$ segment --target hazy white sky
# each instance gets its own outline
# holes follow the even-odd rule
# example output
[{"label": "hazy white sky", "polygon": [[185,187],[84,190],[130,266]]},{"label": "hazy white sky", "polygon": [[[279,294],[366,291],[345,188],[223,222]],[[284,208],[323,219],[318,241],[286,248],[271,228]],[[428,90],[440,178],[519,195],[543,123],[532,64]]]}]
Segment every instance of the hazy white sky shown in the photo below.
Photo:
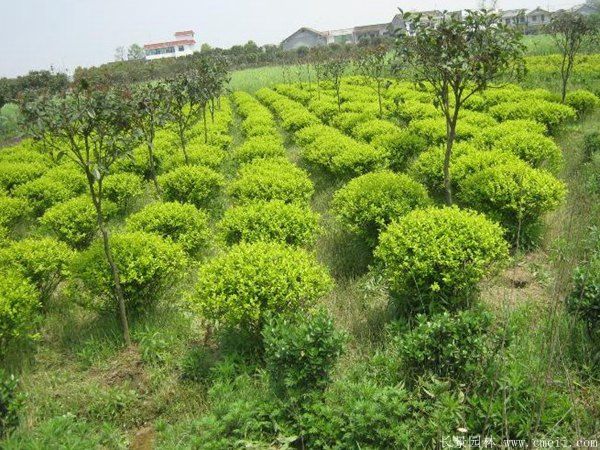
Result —
[{"label": "hazy white sky", "polygon": [[[228,47],[252,39],[260,45],[267,43],[278,43],[302,25],[324,30],[391,21],[398,7],[409,10],[477,8],[479,0],[209,0],[0,0],[0,76],[15,76],[33,69],[45,69],[53,66],[58,69],[71,71],[78,66],[96,65],[113,60],[115,48],[121,45],[139,44],[170,39],[175,31],[193,29],[200,43],[206,42],[213,46]],[[505,9],[521,7],[532,8],[539,6],[555,9],[574,5],[578,0],[498,0],[498,7]]]}]

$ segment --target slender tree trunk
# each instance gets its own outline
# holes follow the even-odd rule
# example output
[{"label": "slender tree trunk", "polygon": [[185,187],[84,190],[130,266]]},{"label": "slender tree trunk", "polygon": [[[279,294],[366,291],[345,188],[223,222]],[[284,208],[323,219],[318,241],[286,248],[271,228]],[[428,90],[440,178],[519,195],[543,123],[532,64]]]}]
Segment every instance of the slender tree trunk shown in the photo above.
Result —
[{"label": "slender tree trunk", "polygon": [[155,161],[154,156],[154,145],[152,140],[147,142],[149,161],[149,168],[151,177],[157,193],[159,195],[161,194],[161,190],[157,180],[156,171]]},{"label": "slender tree trunk", "polygon": [[456,128],[458,112],[458,108],[456,108],[452,117],[447,116],[447,133],[446,146],[443,171],[444,175],[445,199],[447,205],[450,206],[453,204],[452,187],[451,173],[450,169],[453,146],[456,134]]},{"label": "slender tree trunk", "polygon": [[377,90],[378,98],[379,110],[380,118],[383,118],[382,100],[381,89],[381,80],[378,80],[377,83]]},{"label": "slender tree trunk", "polygon": [[211,121],[214,125],[215,117],[215,103],[214,98],[211,98],[211,105],[210,109],[211,117]]},{"label": "slender tree trunk", "polygon": [[208,142],[208,130],[207,121],[206,110],[206,106],[203,106],[202,111],[203,116],[204,134],[204,141],[206,145]]},{"label": "slender tree trunk", "polygon": [[131,341],[124,297],[121,284],[119,271],[113,257],[110,245],[109,233],[104,222],[101,199],[101,182],[100,180],[99,192],[97,196],[94,187],[94,179],[92,173],[87,173],[88,183],[91,197],[95,207],[97,215],[97,222],[102,235],[105,256],[110,267],[114,285],[114,292],[118,305],[120,318],[124,339],[127,346],[131,346]]},{"label": "slender tree trunk", "polygon": [[179,137],[182,150],[182,151],[184,155],[184,160],[186,165],[189,164],[189,160],[188,155],[186,149],[186,145],[185,132],[182,126],[179,126]]},{"label": "slender tree trunk", "polygon": [[567,60],[566,67],[563,71],[562,82],[561,102],[564,104],[566,100],[567,89],[568,83],[574,62],[574,58],[569,55]]}]

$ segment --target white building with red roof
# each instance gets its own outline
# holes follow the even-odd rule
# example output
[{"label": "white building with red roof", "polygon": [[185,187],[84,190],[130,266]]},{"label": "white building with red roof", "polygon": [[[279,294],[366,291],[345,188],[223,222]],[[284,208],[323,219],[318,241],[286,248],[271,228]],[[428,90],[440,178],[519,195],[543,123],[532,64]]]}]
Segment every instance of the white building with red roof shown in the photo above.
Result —
[{"label": "white building with red roof", "polygon": [[196,42],[194,38],[194,31],[190,30],[188,31],[181,31],[174,34],[175,39],[170,41],[147,44],[144,45],[144,49],[147,60],[158,59],[162,58],[183,56],[192,54],[195,50]]}]

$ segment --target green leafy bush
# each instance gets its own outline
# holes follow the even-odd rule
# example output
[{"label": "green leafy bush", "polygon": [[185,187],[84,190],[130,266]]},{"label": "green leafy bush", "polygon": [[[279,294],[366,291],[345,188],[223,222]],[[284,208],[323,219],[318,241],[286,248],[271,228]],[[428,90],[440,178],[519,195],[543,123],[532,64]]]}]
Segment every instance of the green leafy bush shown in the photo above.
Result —
[{"label": "green leafy bush", "polygon": [[452,314],[446,312],[430,317],[423,315],[417,315],[415,326],[409,331],[396,339],[395,347],[398,353],[402,369],[414,380],[421,376],[431,374],[447,379],[451,382],[458,383],[469,380],[476,373],[483,373],[483,367],[486,361],[491,356],[493,342],[490,338],[490,327],[492,323],[492,316],[484,312],[467,310]]},{"label": "green leafy bush", "polygon": [[596,132],[587,133],[584,137],[583,148],[583,152],[586,159],[590,159],[594,154],[600,154],[600,132],[596,131]]},{"label": "green leafy bush", "polygon": [[324,390],[330,382],[331,373],[336,362],[342,352],[345,336],[336,330],[333,321],[326,312],[320,311],[312,315],[298,314],[292,317],[280,317],[269,320],[265,325],[262,331],[266,368],[275,391],[280,395],[299,401],[303,394],[316,390]]},{"label": "green leafy bush", "polygon": [[389,134],[378,136],[372,140],[373,147],[383,148],[388,156],[389,164],[389,168],[395,171],[401,171],[405,170],[408,163],[417,155],[426,150],[427,146],[427,141],[423,138],[415,134],[409,133],[406,129],[393,134]]},{"label": "green leafy bush", "polygon": [[8,229],[12,228],[29,216],[32,213],[28,203],[25,199],[5,196],[0,193],[0,226]]},{"label": "green leafy bush", "polygon": [[234,160],[239,164],[247,163],[257,158],[284,157],[285,155],[285,149],[281,140],[281,139],[276,136],[267,135],[265,136],[255,136],[248,139],[240,146],[234,149],[233,156]]},{"label": "green leafy bush", "polygon": [[219,225],[220,233],[225,243],[230,246],[241,242],[274,241],[296,246],[308,246],[313,245],[317,237],[319,216],[306,206],[297,204],[288,204],[280,200],[273,200],[268,202],[258,201],[228,209]]},{"label": "green leafy bush", "polygon": [[[98,229],[97,216],[96,210],[89,196],[83,195],[56,205],[48,209],[40,219],[40,223],[51,230],[59,239],[74,248],[80,250],[87,247],[92,241]],[[102,205],[105,219],[115,213],[117,208],[112,202],[104,201]]]},{"label": "green leafy bush", "polygon": [[142,181],[137,175],[128,173],[109,174],[103,181],[103,186],[104,198],[116,205],[119,210],[124,211],[129,209],[132,205],[143,193],[143,186]]},{"label": "green leafy bush", "polygon": [[65,243],[49,238],[27,238],[13,243],[7,247],[0,250],[0,266],[9,267],[20,272],[25,277],[38,289],[42,302],[46,302],[57,287],[68,275],[68,268],[74,256],[72,251]]},{"label": "green leafy bush", "polygon": [[[341,112],[331,119],[331,125],[343,131],[344,133],[351,134],[354,128],[359,124],[365,121],[370,119],[372,116],[363,112]],[[302,129],[299,133],[305,132]]]},{"label": "green leafy bush", "polygon": [[[444,167],[445,148],[442,146],[437,146],[429,149],[421,153],[411,164],[408,171],[409,175],[416,180],[424,185],[432,196],[441,196],[445,191],[443,165]],[[454,175],[454,163],[459,157],[476,151],[475,147],[469,143],[463,143],[454,144],[451,160],[450,174]]]},{"label": "green leafy bush", "polygon": [[398,103],[392,114],[405,123],[408,123],[413,120],[419,120],[429,118],[440,117],[440,112],[432,103],[423,103],[418,101],[410,100],[409,101]]},{"label": "green leafy bush", "polygon": [[502,236],[502,229],[482,215],[477,213],[452,207],[439,209],[433,208],[412,211],[398,221],[393,223],[381,234],[379,246],[375,249],[375,255],[381,267],[384,277],[400,303],[399,307],[411,310],[428,311],[461,307],[472,298],[477,288],[477,284],[498,265],[502,265],[508,258],[508,247]]},{"label": "green leafy bush", "polygon": [[242,166],[238,173],[238,177],[229,185],[228,194],[238,203],[245,203],[256,200],[281,200],[287,203],[300,202],[308,202],[312,196],[314,189],[313,185],[305,171],[299,168],[284,158],[270,158],[257,160]]},{"label": "green leafy bush", "polygon": [[588,113],[592,111],[600,106],[600,100],[595,94],[591,92],[586,90],[581,89],[567,93],[565,103],[576,110],[578,115],[581,116]]},{"label": "green leafy bush", "polygon": [[318,264],[312,255],[303,250],[276,243],[259,242],[250,244],[243,243],[233,248],[229,253],[216,258],[200,268],[193,302],[206,318],[216,320],[230,327],[240,327],[258,335],[267,315],[287,313],[306,310],[315,304],[316,300],[326,294],[331,288],[331,280],[325,268]]},{"label": "green leafy bush", "polygon": [[375,147],[365,143],[358,142],[335,129],[330,127],[309,135],[303,135],[302,139],[306,142],[302,152],[302,157],[311,164],[321,168],[341,177],[350,177],[362,174],[385,166],[387,155],[385,149]]},{"label": "green leafy bush", "polygon": [[162,188],[163,192],[163,196],[166,201],[178,201],[182,203],[190,203],[199,208],[208,207],[214,204],[217,200],[221,192],[225,182],[223,176],[208,168],[200,166],[183,166],[158,177],[158,181]]},{"label": "green leafy bush", "polygon": [[324,96],[320,98],[314,98],[310,100],[308,104],[308,108],[311,112],[315,113],[318,117],[326,123],[331,123],[332,119],[339,113],[339,108],[336,100],[329,98],[325,98]]},{"label": "green leafy bush", "polygon": [[353,135],[359,139],[370,143],[375,137],[379,136],[395,134],[399,132],[400,128],[387,120],[373,119],[368,121],[357,124],[353,130]]},{"label": "green leafy bush", "polygon": [[4,437],[14,428],[19,424],[19,410],[21,409],[23,402],[23,397],[18,392],[18,379],[13,375],[8,375],[4,370],[0,368],[0,440]]},{"label": "green leafy bush", "polygon": [[[446,139],[446,122],[444,117],[436,117],[434,118],[429,118],[414,120],[409,124],[407,130],[411,133],[415,134],[423,138],[431,145],[438,145],[444,143]],[[467,122],[459,119],[456,129],[456,141],[461,141],[469,139],[475,136],[480,132],[478,127]]]},{"label": "green leafy bush", "polygon": [[0,273],[0,357],[4,353],[9,343],[16,340],[28,340],[35,337],[35,328],[38,322],[40,305],[35,287],[23,276],[18,271],[2,270]]},{"label": "green leafy bush", "polygon": [[539,223],[543,214],[556,208],[565,197],[566,189],[565,184],[546,171],[535,169],[524,163],[516,161],[488,168],[467,177],[459,182],[459,188],[458,197],[461,203],[484,213],[504,226],[507,230],[512,242],[522,244],[527,246],[535,243],[538,239]]},{"label": "green leafy bush", "polygon": [[322,401],[309,405],[309,411],[301,416],[302,440],[308,448],[352,449],[356,448],[369,449],[392,449],[409,448],[413,445],[417,434],[415,421],[411,420],[413,402],[405,388],[401,386],[380,386],[373,382],[360,380],[335,383],[322,397]]},{"label": "green leafy bush", "polygon": [[508,120],[496,125],[482,129],[475,137],[475,145],[484,148],[491,149],[498,140],[508,134],[521,133],[528,133],[540,135],[544,135],[547,131],[547,127],[543,124],[531,119],[516,119],[512,120]]},{"label": "green leafy bush", "polygon": [[150,204],[138,212],[128,217],[126,221],[126,229],[131,232],[140,231],[159,235],[165,239],[180,244],[187,253],[194,255],[207,247],[210,235],[208,215],[204,212],[197,209],[194,205],[175,202],[160,203]]},{"label": "green leafy bush", "polygon": [[455,160],[451,168],[452,179],[454,184],[458,183],[462,180],[471,175],[479,172],[490,167],[494,167],[498,165],[509,163],[514,163],[518,164],[522,162],[517,156],[510,152],[497,150],[478,150],[473,148],[460,154]]},{"label": "green leafy bush", "polygon": [[[111,247],[114,259],[120,273],[121,284],[128,311],[137,311],[152,307],[171,289],[175,287],[184,274],[187,263],[185,253],[179,245],[166,241],[157,235],[140,232],[116,234],[111,236]],[[113,297],[114,287],[110,267],[105,257],[102,240],[97,240],[85,251],[76,257],[72,266],[73,279],[79,282],[72,286],[76,295],[89,294],[79,298],[89,306],[101,309],[116,309],[117,305]]]},{"label": "green leafy bush", "polygon": [[535,168],[544,168],[556,173],[560,168],[563,162],[563,158],[561,150],[552,139],[538,134],[526,132],[514,132],[501,137],[494,143],[493,148],[499,150],[513,153]]},{"label": "green leafy bush", "polygon": [[15,188],[20,185],[39,177],[48,170],[47,167],[40,163],[1,162],[0,163],[0,189],[10,192]]},{"label": "green leafy bush", "polygon": [[31,207],[34,215],[39,216],[43,214],[47,209],[59,203],[69,199],[81,193],[83,190],[78,187],[71,184],[67,184],[44,175],[41,177],[20,185],[14,189],[13,194],[15,197],[25,199]]},{"label": "green leafy bush", "polygon": [[332,208],[341,224],[349,231],[360,235],[368,240],[372,246],[376,243],[379,234],[392,220],[396,220],[415,208],[423,207],[429,204],[428,196],[424,187],[404,174],[397,174],[387,171],[366,174],[353,179],[335,193],[332,202]]},{"label": "green leafy bush", "polygon": [[508,103],[502,103],[488,109],[491,115],[500,121],[512,119],[530,119],[546,125],[547,129],[554,132],[559,125],[575,118],[576,114],[574,109],[569,106],[551,102],[546,100],[531,99]]},{"label": "green leafy bush", "polygon": [[[194,166],[204,166],[216,170],[220,168],[226,156],[226,152],[218,146],[195,142],[186,147],[186,151],[188,158],[188,164]],[[182,166],[186,165],[184,156],[182,150],[176,149],[167,156],[163,157],[164,161],[161,168],[161,172],[168,172]]]},{"label": "green leafy bush", "polygon": [[586,324],[587,329],[591,336],[600,337],[600,249],[597,249],[592,255],[590,259],[576,268],[573,275],[573,287],[570,294],[567,298],[567,306],[570,312],[576,316]]}]

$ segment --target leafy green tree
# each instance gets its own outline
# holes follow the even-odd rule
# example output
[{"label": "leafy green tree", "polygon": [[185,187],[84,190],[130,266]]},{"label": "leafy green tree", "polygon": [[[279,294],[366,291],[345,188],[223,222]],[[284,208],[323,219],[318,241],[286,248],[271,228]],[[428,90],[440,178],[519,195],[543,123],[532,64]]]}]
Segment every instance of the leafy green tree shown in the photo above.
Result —
[{"label": "leafy green tree", "polygon": [[186,149],[188,140],[186,136],[189,132],[198,122],[202,114],[202,110],[203,88],[200,83],[200,79],[190,73],[183,73],[168,81],[168,94],[167,98],[169,110],[171,115],[171,125],[177,133],[180,146],[184,156],[185,163],[189,164],[189,157]]},{"label": "leafy green tree", "polygon": [[452,205],[452,193],[450,163],[459,115],[464,104],[475,94],[481,91],[498,78],[519,70],[522,66],[523,45],[518,31],[502,23],[501,17],[497,14],[483,10],[479,11],[468,11],[464,19],[446,12],[440,19],[435,21],[418,14],[404,13],[404,18],[414,32],[414,36],[403,34],[398,37],[396,48],[401,68],[409,70],[411,74],[417,81],[430,84],[435,96],[436,104],[443,112],[446,124],[446,143],[444,167],[444,183],[447,203]]},{"label": "leafy green tree", "polygon": [[145,58],[145,53],[143,48],[138,44],[134,43],[128,49],[127,54],[127,58],[129,61],[136,60],[144,60]]},{"label": "leafy green tree", "polygon": [[598,28],[595,22],[591,19],[578,13],[566,11],[554,14],[547,29],[554,39],[559,49],[561,56],[561,99],[565,104],[568,82],[573,72],[575,62],[575,58],[582,46],[592,39],[598,32]]},{"label": "leafy green tree", "polygon": [[157,181],[156,172],[156,163],[154,155],[154,141],[157,129],[165,124],[170,117],[169,112],[169,103],[167,100],[167,85],[163,82],[152,83],[139,85],[133,92],[133,98],[136,105],[133,116],[133,122],[143,136],[148,151],[149,173],[156,190],[160,195],[160,187]]},{"label": "leafy green tree", "polygon": [[214,121],[215,103],[223,91],[229,80],[228,75],[227,61],[222,56],[202,56],[188,68],[186,72],[181,74],[168,82],[168,97],[171,120],[178,135],[181,148],[184,154],[185,162],[190,163],[186,149],[187,141],[186,135],[202,118],[204,126],[205,143],[208,143],[207,107],[210,107],[211,115]]},{"label": "leafy green tree", "polygon": [[371,47],[366,46],[359,48],[356,61],[358,72],[374,83],[377,95],[380,117],[383,113],[382,92],[385,87],[385,78],[390,68],[390,59],[388,56],[388,48],[385,44],[381,44]]},{"label": "leafy green tree", "polygon": [[97,85],[92,90],[88,84],[84,83],[68,94],[51,97],[41,97],[21,103],[28,131],[37,140],[43,143],[43,149],[54,149],[59,158],[66,157],[75,163],[84,173],[87,181],[90,196],[95,207],[98,226],[102,234],[104,254],[109,265],[114,287],[114,295],[117,301],[124,338],[127,345],[131,344],[127,315],[119,271],[113,257],[109,232],[106,224],[104,210],[104,180],[114,162],[132,149],[138,141],[133,119],[135,106],[131,99],[131,94],[128,90],[118,89],[109,89]]},{"label": "leafy green tree", "polygon": [[341,55],[336,55],[323,64],[323,74],[324,78],[330,81],[336,94],[338,109],[341,110],[341,85],[342,79],[349,65],[350,61],[346,56],[339,54]]}]

